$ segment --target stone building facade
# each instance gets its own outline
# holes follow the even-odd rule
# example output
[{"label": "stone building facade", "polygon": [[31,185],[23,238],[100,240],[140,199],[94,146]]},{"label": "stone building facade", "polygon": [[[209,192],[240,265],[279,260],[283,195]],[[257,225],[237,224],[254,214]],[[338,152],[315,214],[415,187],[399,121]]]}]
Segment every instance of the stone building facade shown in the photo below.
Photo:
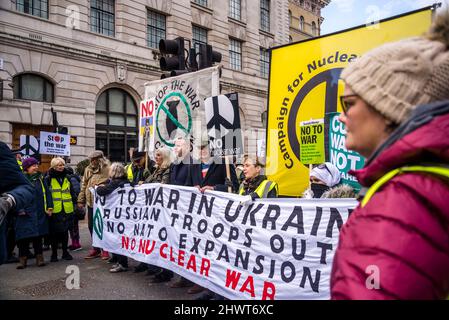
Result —
[{"label": "stone building facade", "polygon": [[[266,49],[289,42],[289,0],[230,0],[226,1],[210,0],[76,0],[8,0],[0,2],[0,78],[1,82],[0,119],[0,139],[15,148],[19,147],[19,135],[37,135],[40,130],[47,131],[52,129],[54,110],[59,125],[67,127],[70,135],[77,137],[77,143],[71,147],[71,162],[76,163],[96,148],[102,149],[112,160],[128,162],[127,148],[136,146],[137,105],[144,97],[144,83],[160,78],[159,60],[160,55],[156,44],[160,38],[173,39],[179,36],[198,42],[206,42],[222,54],[222,71],[221,83],[222,93],[239,92],[242,129],[257,132],[245,137],[246,151],[255,153],[257,140],[265,138],[263,113],[266,109],[268,82],[268,55]],[[44,164],[50,160],[44,157]]]},{"label": "stone building facade", "polygon": [[321,35],[320,26],[324,19],[321,15],[321,9],[329,4],[331,0],[289,0],[289,4],[290,42],[296,42]]}]

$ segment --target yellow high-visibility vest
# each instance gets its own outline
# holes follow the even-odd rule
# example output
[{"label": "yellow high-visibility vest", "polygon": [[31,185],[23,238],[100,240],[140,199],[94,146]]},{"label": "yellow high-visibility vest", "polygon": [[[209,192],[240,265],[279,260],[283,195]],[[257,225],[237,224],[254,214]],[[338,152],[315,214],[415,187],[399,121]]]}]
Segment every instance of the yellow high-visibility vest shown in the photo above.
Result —
[{"label": "yellow high-visibility vest", "polygon": [[[266,198],[269,192],[275,188],[276,188],[276,194],[278,194],[278,187],[277,183],[269,180],[264,180],[256,189],[254,192],[260,197],[258,198]],[[242,183],[239,190],[239,195],[243,195],[244,194],[244,190],[243,183]]]},{"label": "yellow high-visibility vest", "polygon": [[444,167],[440,166],[428,166],[419,165],[415,166],[408,166],[395,169],[389,172],[383,176],[372,185],[368,190],[361,202],[361,207],[364,207],[376,192],[386,183],[390,180],[397,175],[408,172],[419,172],[428,173],[449,178],[449,168]]},{"label": "yellow high-visibility vest", "polygon": [[23,173],[23,164],[21,160],[16,160],[18,165],[19,165],[20,168]]},{"label": "yellow high-visibility vest", "polygon": [[47,206],[46,195],[46,191],[43,183],[42,178],[39,178],[39,182],[40,182],[43,194],[44,200],[44,210],[47,211]]},{"label": "yellow high-visibility vest", "polygon": [[127,177],[130,183],[131,182],[132,182],[134,178],[133,172],[132,169],[132,164],[130,164],[126,166],[127,176]]},{"label": "yellow high-visibility vest", "polygon": [[69,180],[65,176],[62,187],[59,183],[56,178],[52,178],[51,181],[52,194],[54,207],[53,213],[57,213],[61,212],[64,207],[65,213],[70,213],[74,212],[74,209],[72,197],[70,193],[70,184]]}]

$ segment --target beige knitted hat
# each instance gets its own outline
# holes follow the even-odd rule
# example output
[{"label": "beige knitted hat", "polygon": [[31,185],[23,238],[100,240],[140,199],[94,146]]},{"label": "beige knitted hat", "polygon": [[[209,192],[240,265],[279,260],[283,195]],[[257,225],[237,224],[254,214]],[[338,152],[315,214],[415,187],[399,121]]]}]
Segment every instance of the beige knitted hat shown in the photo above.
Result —
[{"label": "beige knitted hat", "polygon": [[433,102],[449,99],[449,13],[438,17],[426,36],[415,37],[383,45],[370,51],[346,67],[340,76],[352,90],[386,118],[398,124],[402,123],[416,106]]}]

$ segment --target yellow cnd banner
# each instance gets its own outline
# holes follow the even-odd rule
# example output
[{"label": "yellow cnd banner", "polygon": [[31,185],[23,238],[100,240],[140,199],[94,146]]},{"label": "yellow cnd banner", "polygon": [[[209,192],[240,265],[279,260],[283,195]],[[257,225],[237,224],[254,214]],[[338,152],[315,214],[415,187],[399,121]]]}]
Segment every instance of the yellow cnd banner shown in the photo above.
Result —
[{"label": "yellow cnd banner", "polygon": [[279,47],[273,48],[271,52],[268,119],[267,134],[267,164],[266,173],[270,180],[278,182],[280,195],[289,196],[300,196],[308,186],[309,176],[308,166],[300,162],[301,154],[300,126],[301,122],[324,118],[327,113],[340,112],[341,108],[338,96],[343,93],[344,85],[339,79],[340,73],[347,64],[368,51],[384,43],[424,34],[430,26],[433,11],[431,6],[423,9],[381,21],[376,24],[354,28],[337,33]]}]

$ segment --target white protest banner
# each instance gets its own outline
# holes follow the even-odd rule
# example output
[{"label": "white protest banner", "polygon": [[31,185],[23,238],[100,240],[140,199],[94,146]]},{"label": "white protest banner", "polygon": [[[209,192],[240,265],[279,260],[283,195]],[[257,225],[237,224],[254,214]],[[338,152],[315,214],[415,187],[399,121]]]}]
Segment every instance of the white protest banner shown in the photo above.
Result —
[{"label": "white protest banner", "polygon": [[66,135],[58,133],[45,132],[41,131],[40,134],[40,144],[39,150],[40,154],[47,154],[61,156],[70,156],[70,135]]},{"label": "white protest banner", "polygon": [[145,184],[141,186],[119,188],[107,197],[95,196],[93,245],[114,253],[125,255],[133,259],[172,270],[178,274],[229,299],[328,299],[330,295],[330,275],[333,257],[338,242],[339,230],[356,204],[355,199],[319,199],[309,200],[287,199],[274,199],[258,200],[249,205],[240,206],[241,196],[219,192],[208,192],[201,194],[196,188],[157,184]]},{"label": "white protest banner", "polygon": [[155,105],[155,148],[157,149],[163,146],[174,147],[174,140],[180,136],[189,138],[193,146],[200,147],[201,141],[201,133],[206,131],[204,99],[219,94],[219,66],[209,68],[166,79],[149,82],[145,84],[145,99],[154,99]]},{"label": "white protest banner", "polygon": [[148,100],[141,101],[139,105],[139,140],[138,151],[152,153],[154,149],[154,114],[155,108],[154,99],[146,99]]}]

